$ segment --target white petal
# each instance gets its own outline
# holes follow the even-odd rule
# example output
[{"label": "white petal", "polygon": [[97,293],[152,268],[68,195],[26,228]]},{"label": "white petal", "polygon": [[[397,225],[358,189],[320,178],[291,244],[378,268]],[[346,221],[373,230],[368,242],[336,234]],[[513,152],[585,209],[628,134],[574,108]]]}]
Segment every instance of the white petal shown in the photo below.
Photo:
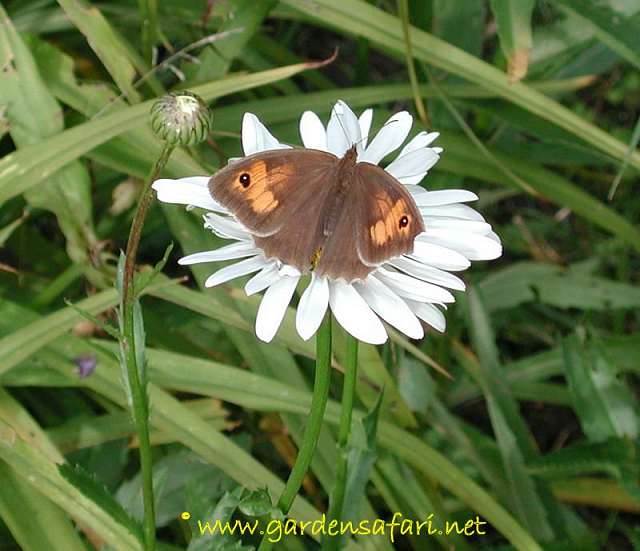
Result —
[{"label": "white petal", "polygon": [[260,270],[266,263],[266,261],[262,255],[243,260],[234,264],[225,267],[212,274],[205,282],[205,287],[212,287],[229,281],[234,279]]},{"label": "white petal", "polygon": [[431,168],[439,159],[438,155],[428,148],[423,148],[414,150],[399,156],[391,163],[386,168],[387,172],[391,174],[402,182],[402,178],[415,176],[423,174]]},{"label": "white petal", "polygon": [[409,258],[403,257],[392,259],[389,263],[406,273],[414,277],[434,284],[443,286],[452,289],[463,291],[465,290],[465,285],[463,281],[456,276],[438,268],[429,265],[425,263],[421,263]]},{"label": "white petal", "polygon": [[405,140],[412,126],[412,117],[408,112],[404,111],[392,116],[385,124],[367,147],[365,151],[359,156],[358,160],[364,162],[369,162],[373,164],[377,164],[387,155],[398,148]]},{"label": "white petal", "polygon": [[358,155],[366,148],[368,140],[368,136],[370,131],[372,120],[373,114],[373,110],[369,108],[364,111],[360,116],[358,120],[360,128],[361,138],[360,142],[358,145]]},{"label": "white petal", "polygon": [[466,270],[470,265],[469,260],[461,254],[451,249],[430,243],[423,242],[415,240],[413,252],[408,256],[424,263],[429,264],[444,270],[455,271]]},{"label": "white petal", "polygon": [[245,155],[249,155],[268,150],[291,148],[288,145],[279,143],[277,139],[271,135],[271,134],[255,115],[251,113],[245,113],[242,125],[242,142]]},{"label": "white petal", "polygon": [[324,125],[316,114],[311,111],[305,111],[300,120],[299,129],[301,138],[305,148],[327,151],[327,134]]},{"label": "white petal", "polygon": [[424,131],[421,131],[404,146],[400,153],[398,157],[401,157],[410,152],[416,150],[428,147],[439,135],[439,132],[434,132],[428,133]]},{"label": "white petal", "polygon": [[205,222],[204,225],[206,229],[209,229],[221,237],[252,241],[251,235],[246,228],[233,218],[220,216],[212,213],[209,213],[203,216]]},{"label": "white petal", "polygon": [[435,302],[450,303],[455,302],[455,299],[449,291],[440,287],[414,278],[405,274],[379,268],[375,273],[375,277],[381,280],[400,296],[421,302]]},{"label": "white petal", "polygon": [[381,344],[387,341],[387,334],[382,323],[358,293],[353,286],[339,280],[330,282],[330,305],[335,318],[342,327],[353,336],[361,341],[373,344]]},{"label": "white petal", "polygon": [[413,196],[418,206],[432,206],[445,205],[453,203],[459,203],[478,200],[477,194],[467,190],[440,190],[438,191],[429,191],[425,193],[419,192],[413,195]]},{"label": "white petal", "polygon": [[388,323],[411,338],[416,339],[421,339],[424,335],[422,327],[419,321],[404,301],[383,283],[374,277],[368,277],[364,283],[356,283],[355,287],[372,310]]},{"label": "white petal", "polygon": [[307,287],[301,297],[298,308],[296,318],[296,327],[299,334],[303,340],[307,340],[316,333],[321,324],[326,312],[329,302],[329,286],[327,278],[323,277],[318,277],[312,274],[311,282]]},{"label": "white petal", "polygon": [[284,264],[279,267],[279,274],[282,276],[292,276],[299,277],[301,274],[300,270],[299,270],[293,266],[288,265]]},{"label": "white petal", "polygon": [[491,260],[500,257],[502,253],[502,248],[500,243],[489,237],[468,232],[434,229],[419,235],[416,239],[416,242],[424,242],[444,246],[460,253],[470,260]]},{"label": "white petal", "polygon": [[177,179],[160,179],[155,181],[152,186],[157,193],[158,200],[168,203],[190,205],[209,210],[226,213],[228,211],[216,202],[212,197],[208,189],[208,184],[210,177],[205,176],[201,177],[192,177]]},{"label": "white petal", "polygon": [[330,120],[327,129],[327,145],[329,151],[339,157],[342,157],[349,148],[360,140],[360,127],[358,121],[353,112],[346,103],[340,100],[333,107]]},{"label": "white petal", "polygon": [[300,277],[293,277],[285,276],[280,278],[272,285],[267,289],[259,307],[256,320],[256,333],[257,337],[265,342],[269,342],[272,340],[280,326],[297,285]]},{"label": "white petal", "polygon": [[277,263],[272,261],[262,268],[263,269],[250,279],[246,284],[244,288],[246,295],[250,296],[262,291],[273,284],[280,276]]},{"label": "white petal", "polygon": [[397,178],[399,182],[406,186],[417,186],[424,178],[427,174],[427,171],[425,171],[420,173],[413,176],[408,176]]},{"label": "white petal", "polygon": [[491,231],[491,225],[482,221],[436,218],[428,219],[426,226],[425,234],[429,235],[432,230],[448,230],[469,232],[484,235]]},{"label": "white petal", "polygon": [[441,332],[444,332],[446,328],[446,319],[443,313],[434,305],[427,303],[421,303],[409,300],[406,301],[415,315],[435,329]]},{"label": "white petal", "polygon": [[181,265],[188,265],[216,261],[229,260],[253,256],[260,253],[260,252],[251,241],[242,241],[230,244],[211,251],[205,251],[192,254],[179,259],[178,263]]},{"label": "white petal", "polygon": [[486,237],[488,237],[496,242],[496,243],[501,244],[501,240],[500,238],[495,232],[491,231],[486,234]]},{"label": "white petal", "polygon": [[454,204],[450,205],[445,205],[430,207],[419,207],[420,212],[427,218],[433,216],[449,218],[457,218],[471,220],[484,221],[484,217],[474,209],[464,204]]}]

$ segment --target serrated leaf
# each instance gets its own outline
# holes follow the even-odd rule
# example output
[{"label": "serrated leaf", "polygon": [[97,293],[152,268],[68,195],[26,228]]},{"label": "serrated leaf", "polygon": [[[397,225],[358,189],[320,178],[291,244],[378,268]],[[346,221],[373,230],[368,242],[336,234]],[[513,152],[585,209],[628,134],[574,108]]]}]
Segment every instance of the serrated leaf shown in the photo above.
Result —
[{"label": "serrated leaf", "polygon": [[142,542],[142,533],[140,527],[119,503],[115,499],[106,487],[95,479],[79,465],[63,464],[59,466],[59,472],[66,480],[98,506],[110,515],[116,521],[123,526],[137,538]]},{"label": "serrated leaf", "polygon": [[140,294],[153,280],[163,269],[174,247],[173,242],[171,242],[166,248],[161,260],[159,260],[151,270],[147,270],[140,273],[135,274],[134,279],[134,295],[139,296]]},{"label": "serrated leaf", "polygon": [[609,438],[622,437],[637,438],[639,425],[636,401],[627,386],[619,379],[616,367],[595,347],[590,347],[575,334],[563,340],[565,372],[575,408],[585,435],[593,442],[600,442]]},{"label": "serrated leaf", "polygon": [[69,307],[76,311],[78,314],[98,327],[103,331],[115,339],[121,339],[121,334],[118,329],[84,309],[79,307],[71,302],[65,299],[65,304]]},{"label": "serrated leaf", "polygon": [[615,438],[611,438],[599,443],[579,442],[541,457],[535,458],[528,463],[528,468],[533,474],[549,479],[562,479],[599,473],[607,474],[618,480],[627,491],[636,499],[640,500],[640,487],[638,482],[640,475],[639,449],[637,444],[630,440]]},{"label": "serrated leaf", "polygon": [[538,302],[562,308],[576,308],[603,311],[618,309],[631,309],[640,307],[640,289],[636,286],[598,276],[581,273],[576,270],[560,268],[552,265],[530,262],[519,262],[500,270],[494,271],[481,282],[480,287],[487,300],[487,306],[492,311],[515,307],[528,302]]},{"label": "serrated leaf", "polygon": [[195,525],[192,529],[193,536],[186,551],[214,551],[252,549],[244,547],[238,537],[216,529],[216,522],[223,523],[231,522],[233,515],[247,491],[243,487],[238,487],[231,492],[226,492],[215,506],[210,506],[200,518],[192,518],[191,522]]}]

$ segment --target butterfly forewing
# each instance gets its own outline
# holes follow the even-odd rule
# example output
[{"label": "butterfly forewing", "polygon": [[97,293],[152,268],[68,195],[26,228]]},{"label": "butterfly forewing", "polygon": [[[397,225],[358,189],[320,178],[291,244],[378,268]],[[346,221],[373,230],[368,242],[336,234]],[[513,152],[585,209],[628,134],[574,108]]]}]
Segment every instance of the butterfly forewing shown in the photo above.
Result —
[{"label": "butterfly forewing", "polygon": [[376,266],[391,258],[412,252],[415,237],[425,230],[422,217],[413,199],[406,189],[394,177],[378,166],[363,162],[357,165],[354,177],[358,192],[356,213],[357,219],[357,252],[363,263],[370,266]]},{"label": "butterfly forewing", "polygon": [[256,154],[231,164],[212,177],[209,186],[212,197],[232,212],[240,222],[252,232],[256,244],[264,253],[267,258],[276,258],[305,272],[310,270],[321,249],[324,238],[322,231],[322,217],[326,209],[324,205],[331,192],[331,184],[334,180],[338,159],[329,153],[306,149],[291,149],[270,151]]},{"label": "butterfly forewing", "polygon": [[315,270],[318,274],[348,281],[363,279],[377,266],[393,257],[412,252],[414,239],[424,228],[420,213],[411,196],[397,180],[377,166],[367,163],[356,163],[356,150],[352,147],[341,160],[329,153],[306,149],[275,150],[259,153],[230,164],[211,178],[209,187],[212,197],[231,212],[253,234],[255,243],[268,258],[276,258],[299,269],[303,273]]},{"label": "butterfly forewing", "polygon": [[228,209],[254,234],[260,236],[272,235],[281,230],[285,224],[296,222],[296,233],[305,231],[304,211],[308,209],[318,209],[322,206],[316,198],[320,196],[331,180],[331,174],[338,160],[335,156],[321,151],[305,149],[290,149],[269,151],[255,154],[230,164],[212,177],[209,183],[209,189],[212,196],[216,201]]}]

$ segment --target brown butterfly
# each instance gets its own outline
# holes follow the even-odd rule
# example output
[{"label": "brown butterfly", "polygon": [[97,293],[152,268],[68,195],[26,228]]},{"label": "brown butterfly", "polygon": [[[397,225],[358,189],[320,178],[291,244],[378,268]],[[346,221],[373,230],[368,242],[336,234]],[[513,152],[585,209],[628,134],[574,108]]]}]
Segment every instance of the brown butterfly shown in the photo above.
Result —
[{"label": "brown butterfly", "polygon": [[348,282],[364,278],[378,266],[390,258],[412,252],[415,237],[424,230],[423,220],[413,199],[401,183],[379,166],[364,162],[356,163],[357,152],[354,145],[341,159],[328,152],[311,149],[283,149],[260,152],[231,163],[212,177],[208,185],[212,197],[231,212],[254,236],[254,241],[267,258],[276,258],[306,274],[310,271],[336,279],[341,278]]}]

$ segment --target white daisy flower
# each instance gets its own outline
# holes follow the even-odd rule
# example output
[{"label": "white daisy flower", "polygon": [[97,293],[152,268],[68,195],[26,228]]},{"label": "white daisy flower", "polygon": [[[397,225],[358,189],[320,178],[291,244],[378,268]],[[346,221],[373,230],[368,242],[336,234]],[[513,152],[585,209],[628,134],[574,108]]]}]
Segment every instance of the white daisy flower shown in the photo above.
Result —
[{"label": "white daisy flower", "polygon": [[[363,342],[381,345],[388,337],[383,321],[415,340],[424,337],[423,322],[441,332],[445,330],[445,318],[441,309],[455,300],[450,290],[465,291],[464,281],[450,272],[462,271],[470,266],[470,260],[493,260],[503,254],[500,239],[480,214],[465,203],[479,199],[473,192],[460,189],[428,191],[418,185],[439,159],[442,148],[431,146],[439,133],[420,132],[403,147],[398,155],[385,169],[409,190],[424,220],[425,231],[416,237],[412,253],[390,259],[373,269],[364,280],[348,282],[317,275],[311,272],[308,284],[302,293],[296,315],[296,330],[305,341],[315,334],[328,308],[346,331]],[[206,287],[212,287],[254,273],[244,287],[248,296],[265,290],[256,318],[256,335],[268,343],[275,336],[300,280],[307,275],[275,258],[267,258],[255,243],[252,234],[229,212],[212,198],[208,190],[209,176],[157,180],[153,185],[159,200],[169,203],[189,205],[210,211],[204,216],[204,227],[233,242],[218,249],[189,255],[178,261],[184,265],[216,261],[239,260],[215,272],[205,282]],[[393,115],[373,138],[369,140],[373,111],[367,108],[358,118],[343,101],[337,101],[326,128],[315,113],[307,110],[300,119],[300,135],[305,147],[329,152],[341,158],[355,143],[358,162],[377,164],[404,143],[412,127],[412,117],[406,110]],[[247,113],[242,121],[242,143],[245,155],[291,147],[279,142],[253,114]]]}]

